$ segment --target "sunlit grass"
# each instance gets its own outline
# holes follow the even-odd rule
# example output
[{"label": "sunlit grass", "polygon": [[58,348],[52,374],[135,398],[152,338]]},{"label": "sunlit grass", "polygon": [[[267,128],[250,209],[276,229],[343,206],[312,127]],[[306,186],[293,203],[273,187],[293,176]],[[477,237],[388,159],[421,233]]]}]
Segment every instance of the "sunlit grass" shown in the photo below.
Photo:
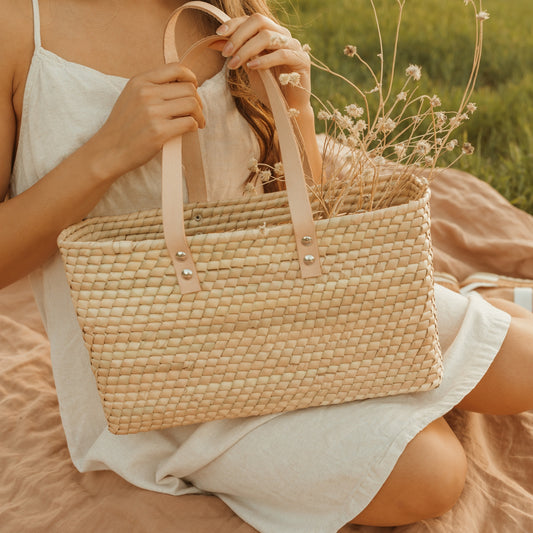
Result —
[{"label": "sunlit grass", "polygon": [[[479,110],[461,131],[477,148],[475,155],[461,160],[457,166],[480,177],[492,185],[516,206],[533,213],[533,33],[530,28],[533,17],[533,2],[526,0],[503,2],[499,0],[484,0],[483,7],[492,16],[485,24],[485,38],[482,64],[476,91],[472,99],[478,104]],[[474,43],[473,14],[461,0],[407,0],[397,63],[400,74],[410,62],[423,67],[422,92],[440,95],[445,109],[454,109],[468,79]],[[344,45],[355,44],[361,54],[377,67],[378,37],[369,0],[280,0],[280,4],[287,12],[281,17],[290,23],[294,34],[302,41],[310,44],[314,55],[369,91],[373,86],[359,64],[343,55]],[[330,100],[340,108],[354,100],[353,92],[332,76],[314,72],[314,90],[321,98]],[[385,44],[385,61],[390,60],[390,47],[393,43],[397,11],[395,0],[376,0]]]}]

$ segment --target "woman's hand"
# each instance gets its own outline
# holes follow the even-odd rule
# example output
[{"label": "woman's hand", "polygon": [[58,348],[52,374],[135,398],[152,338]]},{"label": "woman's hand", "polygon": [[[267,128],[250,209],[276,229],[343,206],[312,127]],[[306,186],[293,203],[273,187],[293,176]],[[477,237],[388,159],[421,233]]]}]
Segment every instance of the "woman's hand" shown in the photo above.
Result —
[{"label": "woman's hand", "polygon": [[151,71],[133,78],[127,83],[104,125],[89,142],[92,146],[92,152],[101,157],[100,166],[102,175],[107,179],[113,180],[125,173],[144,164],[154,157],[162,148],[163,144],[170,139],[205,126],[205,119],[202,112],[202,104],[197,92],[197,79],[192,71],[174,62],[157,68]]},{"label": "woman's hand", "polygon": [[259,14],[250,15],[232,19],[218,28],[217,34],[230,38],[222,50],[223,55],[230,58],[228,68],[233,69],[243,66],[247,69],[253,89],[265,100],[264,91],[253,71],[271,68],[276,75],[295,72],[300,75],[300,87],[289,85],[281,86],[289,107],[302,111],[307,111],[310,107],[310,57],[303,49],[299,41],[293,38],[288,30],[277,24],[266,16]]}]

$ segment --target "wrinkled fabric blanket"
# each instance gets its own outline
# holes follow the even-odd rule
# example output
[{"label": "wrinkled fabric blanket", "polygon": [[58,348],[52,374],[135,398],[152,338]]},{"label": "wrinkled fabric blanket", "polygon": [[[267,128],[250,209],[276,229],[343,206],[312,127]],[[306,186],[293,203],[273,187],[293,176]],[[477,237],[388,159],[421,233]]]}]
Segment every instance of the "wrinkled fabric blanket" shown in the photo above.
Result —
[{"label": "wrinkled fabric blanket", "polygon": [[[78,473],[70,461],[61,424],[49,357],[49,346],[26,280],[0,291],[0,532],[7,533],[23,532],[100,533],[251,533],[256,531],[241,520],[214,496],[190,496],[174,497],[138,489],[110,472]],[[341,533],[516,533],[533,531],[533,412],[507,417],[484,416],[454,410],[446,417],[466,449],[469,460],[468,478],[464,492],[455,508],[441,518],[398,528],[344,527]],[[432,203],[433,231],[436,270],[452,274],[460,281],[470,274],[480,271],[533,279],[533,217],[514,208],[486,184],[469,175],[456,171],[447,171],[434,182]]]}]

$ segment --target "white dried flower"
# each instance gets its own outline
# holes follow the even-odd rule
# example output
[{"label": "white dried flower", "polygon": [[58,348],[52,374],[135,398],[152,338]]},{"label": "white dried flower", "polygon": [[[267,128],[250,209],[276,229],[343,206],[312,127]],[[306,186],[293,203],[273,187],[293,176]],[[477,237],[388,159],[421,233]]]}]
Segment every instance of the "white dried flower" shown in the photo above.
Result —
[{"label": "white dried flower", "polygon": [[477,19],[481,21],[484,21],[489,19],[490,18],[490,14],[486,11],[480,11],[476,16]]},{"label": "white dried flower", "polygon": [[416,81],[419,81],[421,78],[421,67],[411,64],[406,70],[405,72],[407,76],[412,78]]},{"label": "white dried flower", "polygon": [[424,155],[428,154],[431,150],[431,145],[428,141],[422,140],[421,140],[417,143],[416,148],[416,152]]},{"label": "white dried flower", "polygon": [[256,158],[251,158],[249,161],[248,166],[248,170],[255,173],[259,172],[258,161]]},{"label": "white dried flower", "polygon": [[445,113],[443,112],[437,112],[435,113],[436,123],[437,127],[440,128],[446,123],[447,118]]},{"label": "white dried flower", "polygon": [[295,72],[290,72],[292,73],[283,73],[279,75],[279,81],[282,86],[290,85],[293,86],[300,86],[301,77],[299,73]]},{"label": "white dried flower", "polygon": [[259,179],[260,179],[262,183],[267,183],[272,179],[272,175],[270,170],[267,169],[260,172],[259,173]]},{"label": "white dried flower", "polygon": [[290,108],[288,111],[288,114],[290,118],[296,118],[300,115],[300,111],[299,110],[294,108]]},{"label": "white dried flower", "polygon": [[282,162],[279,162],[274,165],[274,173],[278,176],[283,175],[284,173],[284,168]]},{"label": "white dried flower", "polygon": [[380,156],[376,156],[374,159],[374,163],[379,166],[387,163],[387,161],[384,157]]},{"label": "white dried flower", "polygon": [[431,107],[438,107],[442,105],[441,102],[440,98],[436,95],[432,95],[434,96],[430,98],[430,103]]},{"label": "white dried flower", "polygon": [[353,133],[358,134],[356,133],[361,133],[364,131],[366,131],[368,126],[365,120],[358,120],[355,125],[352,129]]},{"label": "white dried flower", "polygon": [[359,118],[364,115],[364,109],[360,107],[355,104],[351,104],[347,106],[346,106],[345,110],[348,115],[354,118]]},{"label": "white dried flower", "polygon": [[378,119],[377,126],[377,130],[381,132],[388,133],[389,133],[395,129],[397,125],[397,123],[391,119],[382,117]]},{"label": "white dried flower", "polygon": [[462,147],[462,150],[463,154],[467,155],[471,155],[473,154],[475,150],[474,146],[470,143],[469,142],[465,142]]},{"label": "white dried flower", "polygon": [[306,53],[310,53],[311,51],[311,46],[307,43],[302,46],[302,50]]},{"label": "white dried flower", "polygon": [[335,110],[334,115],[334,117],[335,121],[341,129],[350,129],[354,126],[353,122],[350,118],[346,116],[341,114],[338,110]]},{"label": "white dried flower", "polygon": [[424,161],[427,166],[433,166],[434,162],[435,162],[434,158],[430,156],[426,156]]},{"label": "white dried flower", "polygon": [[466,107],[467,107],[467,111],[471,113],[472,115],[477,109],[477,104],[471,102],[469,103],[468,103]]},{"label": "white dried flower", "polygon": [[446,144],[446,150],[449,151],[453,151],[458,145],[458,141],[455,139],[453,139]]},{"label": "white dried flower", "polygon": [[407,94],[404,90],[397,95],[397,100],[401,101],[405,101],[407,98]]},{"label": "white dried flower", "polygon": [[443,144],[444,140],[443,138],[439,137],[435,139],[435,142],[437,146],[441,146]]},{"label": "white dried flower", "polygon": [[249,182],[245,184],[244,190],[244,194],[257,194],[257,190],[256,189],[252,183]]},{"label": "white dried flower", "polygon": [[279,48],[283,47],[287,45],[290,39],[286,36],[278,34],[276,34],[271,38],[270,42],[270,46],[273,48]]},{"label": "white dried flower", "polygon": [[449,124],[451,129],[455,129],[461,125],[463,121],[462,115],[456,115],[450,119],[450,123]]},{"label": "white dried flower", "polygon": [[357,55],[357,47],[353,45],[347,45],[344,49],[344,54],[349,57],[353,57]]},{"label": "white dried flower", "polygon": [[394,149],[395,154],[400,158],[404,156],[406,154],[407,150],[407,148],[405,144],[404,143],[400,143],[395,146]]},{"label": "white dried flower", "polygon": [[324,110],[320,110],[317,115],[317,118],[320,120],[325,120],[323,121],[331,120],[332,116],[330,113]]}]

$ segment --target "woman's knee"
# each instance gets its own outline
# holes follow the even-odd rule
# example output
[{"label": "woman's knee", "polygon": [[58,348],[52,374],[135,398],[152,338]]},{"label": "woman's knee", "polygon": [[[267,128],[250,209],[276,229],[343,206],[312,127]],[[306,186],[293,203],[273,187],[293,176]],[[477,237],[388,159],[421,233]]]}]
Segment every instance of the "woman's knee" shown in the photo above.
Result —
[{"label": "woman's knee", "polygon": [[399,459],[393,471],[377,495],[370,504],[352,523],[379,526],[399,526],[442,515],[453,507],[463,490],[466,476],[466,457],[462,446],[444,419],[438,419],[423,430],[410,442]]},{"label": "woman's knee", "polygon": [[418,488],[412,491],[415,496],[412,500],[407,499],[410,508],[414,515],[419,514],[424,518],[432,518],[440,516],[450,510],[458,500],[464,488],[467,469],[467,462],[464,450],[460,442],[444,420],[440,419],[429,426],[414,439],[411,453],[414,457],[417,473],[413,480]]}]

